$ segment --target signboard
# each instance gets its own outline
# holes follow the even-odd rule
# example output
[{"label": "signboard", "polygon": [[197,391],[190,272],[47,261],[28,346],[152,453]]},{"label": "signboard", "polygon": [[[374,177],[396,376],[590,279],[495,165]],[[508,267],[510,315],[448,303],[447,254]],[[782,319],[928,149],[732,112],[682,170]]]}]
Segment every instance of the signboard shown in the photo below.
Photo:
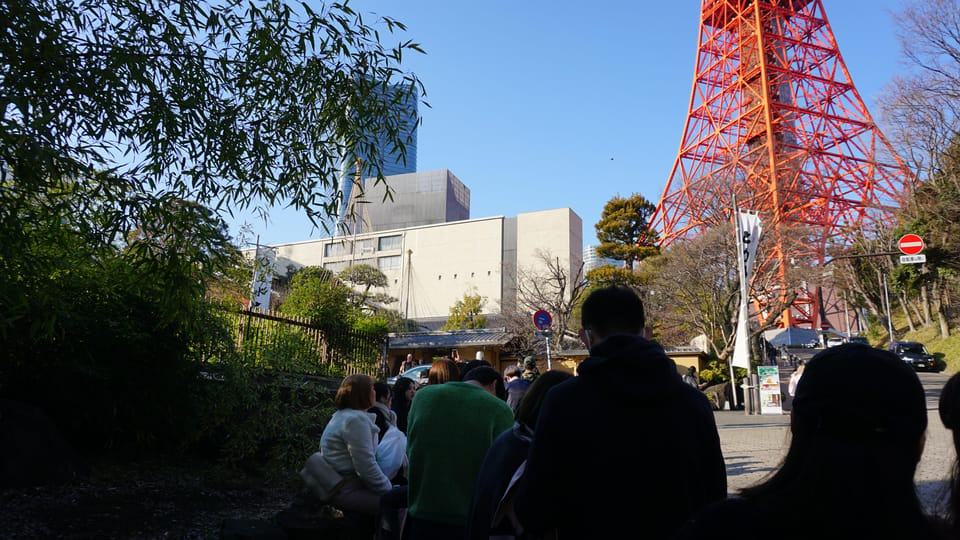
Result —
[{"label": "signboard", "polygon": [[552,323],[552,319],[549,313],[543,310],[538,310],[533,317],[534,323],[537,328],[544,331],[549,329]]},{"label": "signboard", "polygon": [[782,414],[781,394],[781,390],[779,370],[778,366],[758,366],[759,384],[760,410],[761,414]]},{"label": "signboard", "polygon": [[900,264],[912,264],[925,263],[926,259],[925,254],[919,254],[915,255],[900,255]]},{"label": "signboard", "polygon": [[920,253],[924,247],[924,242],[920,236],[913,234],[905,234],[898,242],[898,247],[905,255],[915,255]]}]

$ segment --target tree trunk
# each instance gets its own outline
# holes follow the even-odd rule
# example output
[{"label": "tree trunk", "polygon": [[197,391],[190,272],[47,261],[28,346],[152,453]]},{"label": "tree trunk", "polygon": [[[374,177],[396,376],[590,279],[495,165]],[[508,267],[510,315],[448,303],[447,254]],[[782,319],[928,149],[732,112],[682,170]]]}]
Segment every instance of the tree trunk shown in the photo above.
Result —
[{"label": "tree trunk", "polygon": [[941,288],[939,278],[933,281],[933,292],[934,308],[935,308],[941,336],[944,339],[948,339],[950,331],[947,316],[946,318],[945,309],[946,303],[941,296],[948,288]]},{"label": "tree trunk", "polygon": [[901,293],[898,297],[899,302],[901,306],[904,316],[908,324],[909,330],[914,333],[916,330],[913,320],[909,312],[908,305],[909,303],[906,297],[905,293]]},{"label": "tree trunk", "polygon": [[929,327],[932,322],[930,300],[928,296],[927,286],[925,284],[920,287],[921,297],[921,306],[923,314],[923,321],[924,319],[923,327]]}]

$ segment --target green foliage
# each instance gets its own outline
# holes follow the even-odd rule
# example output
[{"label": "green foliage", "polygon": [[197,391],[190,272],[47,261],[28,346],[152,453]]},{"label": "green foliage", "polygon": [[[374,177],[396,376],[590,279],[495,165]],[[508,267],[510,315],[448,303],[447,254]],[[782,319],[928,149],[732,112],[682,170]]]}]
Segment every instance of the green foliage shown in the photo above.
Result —
[{"label": "green foliage", "polygon": [[331,390],[317,382],[290,375],[271,376],[252,370],[242,368],[233,371],[221,381],[208,381],[208,394],[207,451],[218,457],[224,464],[272,476],[287,475],[301,467],[305,458],[315,451],[322,431],[334,410]]},{"label": "green foliage", "polygon": [[354,313],[350,300],[352,296],[352,290],[337,279],[327,270],[318,267],[304,267],[291,278],[289,292],[281,308],[282,312],[297,316],[308,318],[313,324],[329,328],[344,327],[352,324]]},{"label": "green foliage", "polygon": [[600,287],[604,287],[614,285],[620,285],[629,287],[639,291],[643,290],[645,286],[649,285],[649,280],[642,274],[630,269],[620,268],[610,265],[605,265],[593,269],[587,272],[586,277],[591,286]]},{"label": "green foliage", "polygon": [[347,267],[338,276],[341,280],[352,285],[355,289],[360,288],[359,292],[354,292],[351,299],[352,304],[359,309],[371,303],[384,304],[394,303],[396,299],[384,293],[371,293],[371,288],[386,288],[389,284],[389,280],[379,269],[367,264],[360,264]]},{"label": "green foliage", "polygon": [[[244,4],[185,0],[136,3],[117,1],[14,0],[3,6],[5,37],[0,43],[0,271],[4,310],[0,318],[0,395],[41,406],[81,451],[115,450],[181,452],[206,446],[236,462],[282,463],[287,475],[314,447],[327,405],[302,383],[262,378],[259,363],[299,369],[285,354],[304,338],[294,333],[282,335],[257,356],[236,353],[229,320],[216,312],[217,304],[236,306],[250,280],[219,216],[223,213],[281,204],[300,210],[316,224],[336,209],[341,197],[334,184],[342,153],[367,156],[366,168],[381,179],[381,147],[403,149],[408,140],[393,105],[423,92],[417,78],[398,69],[403,53],[421,48],[407,40],[390,49],[380,45],[381,32],[405,29],[389,17],[370,27],[344,3],[319,8],[275,2]],[[323,284],[347,311],[343,318],[334,300],[318,307],[303,299],[304,310],[323,321],[349,326],[351,317],[344,286],[329,280]]]},{"label": "green foliage", "polygon": [[482,314],[482,309],[485,302],[486,298],[478,294],[465,293],[463,297],[455,302],[455,303],[450,309],[450,315],[441,330],[474,329],[485,328],[488,323],[486,316]]},{"label": "green foliage", "polygon": [[655,209],[654,205],[637,193],[628,198],[617,196],[608,201],[603,210],[601,219],[595,226],[600,244],[596,251],[598,256],[625,261],[628,269],[632,269],[635,262],[658,253],[656,231],[651,228],[649,222]]},{"label": "green foliage", "polygon": [[113,0],[91,3],[56,0],[15,0],[5,5],[4,27],[10,30],[0,44],[0,80],[4,89],[0,102],[0,164],[17,180],[0,191],[0,208],[50,189],[63,179],[72,179],[82,187],[69,202],[81,221],[98,225],[102,241],[111,242],[113,234],[127,230],[146,202],[168,194],[220,210],[287,205],[303,212],[316,224],[335,212],[341,197],[335,185],[341,153],[366,155],[368,170],[381,179],[382,147],[405,149],[408,128],[394,112],[394,102],[405,102],[423,92],[419,80],[399,69],[404,53],[423,51],[408,39],[389,49],[380,43],[381,33],[406,30],[399,21],[380,17],[372,27],[345,3],[311,9],[307,4],[214,2],[202,0],[161,0],[144,4]]}]

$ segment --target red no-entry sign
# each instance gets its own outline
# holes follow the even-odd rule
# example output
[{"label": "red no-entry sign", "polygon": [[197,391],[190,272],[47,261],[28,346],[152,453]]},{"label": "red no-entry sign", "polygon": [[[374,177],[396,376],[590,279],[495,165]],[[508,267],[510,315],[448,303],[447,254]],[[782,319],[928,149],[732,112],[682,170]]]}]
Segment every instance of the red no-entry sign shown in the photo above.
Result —
[{"label": "red no-entry sign", "polygon": [[902,236],[898,243],[898,247],[904,254],[913,255],[920,253],[924,247],[924,242],[920,236],[913,234],[909,234]]}]

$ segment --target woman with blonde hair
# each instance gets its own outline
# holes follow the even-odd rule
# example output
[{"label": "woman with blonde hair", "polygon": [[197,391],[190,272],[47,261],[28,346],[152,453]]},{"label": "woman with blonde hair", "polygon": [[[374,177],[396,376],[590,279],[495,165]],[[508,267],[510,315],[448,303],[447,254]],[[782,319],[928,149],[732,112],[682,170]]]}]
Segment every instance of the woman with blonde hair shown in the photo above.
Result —
[{"label": "woman with blonde hair", "polygon": [[379,429],[375,422],[375,415],[367,412],[376,401],[373,378],[365,375],[350,375],[343,380],[337,392],[335,400],[336,411],[330,419],[321,436],[320,445],[321,453],[331,467],[346,479],[329,502],[343,510],[359,512],[371,516],[377,516],[381,495],[392,488],[391,482],[377,463],[376,454],[379,438]]}]

